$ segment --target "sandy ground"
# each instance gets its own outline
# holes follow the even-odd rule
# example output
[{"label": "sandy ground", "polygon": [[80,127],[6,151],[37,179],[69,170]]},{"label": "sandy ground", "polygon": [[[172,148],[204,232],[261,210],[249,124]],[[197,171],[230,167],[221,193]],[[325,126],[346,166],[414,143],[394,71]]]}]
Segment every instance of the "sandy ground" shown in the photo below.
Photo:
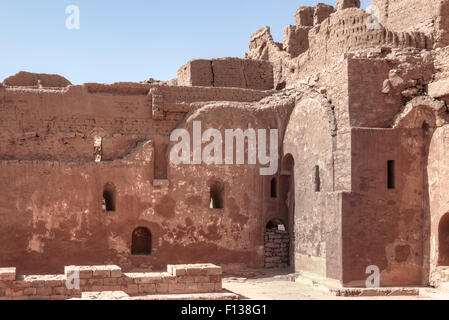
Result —
[{"label": "sandy ground", "polygon": [[445,297],[438,297],[427,294],[432,292],[423,291],[424,294],[412,296],[397,296],[391,297],[387,296],[355,297],[338,297],[331,293],[326,287],[301,281],[294,281],[295,276],[286,272],[280,275],[264,271],[253,270],[253,271],[240,272],[240,274],[230,274],[224,275],[223,284],[224,289],[239,295],[240,299],[259,300],[408,300],[441,299]]}]

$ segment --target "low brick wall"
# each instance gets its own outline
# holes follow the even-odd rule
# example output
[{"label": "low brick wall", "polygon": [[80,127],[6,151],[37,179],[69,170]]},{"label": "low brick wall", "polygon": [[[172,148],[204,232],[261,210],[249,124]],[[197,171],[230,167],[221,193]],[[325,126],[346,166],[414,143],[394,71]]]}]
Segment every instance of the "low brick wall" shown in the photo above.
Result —
[{"label": "low brick wall", "polygon": [[50,300],[76,298],[80,298],[83,292],[122,291],[130,295],[169,294],[187,294],[220,292],[222,288],[222,268],[211,264],[197,264],[195,265],[168,265],[167,272],[131,273],[122,273],[121,268],[113,265],[105,266],[75,266],[65,267],[65,275],[46,275],[16,276],[16,268],[8,268],[0,269],[0,300],[25,300],[29,299],[42,300]]},{"label": "low brick wall", "polygon": [[270,229],[265,231],[265,268],[284,268],[288,267],[289,261],[289,235],[287,231],[283,231],[275,229]]}]

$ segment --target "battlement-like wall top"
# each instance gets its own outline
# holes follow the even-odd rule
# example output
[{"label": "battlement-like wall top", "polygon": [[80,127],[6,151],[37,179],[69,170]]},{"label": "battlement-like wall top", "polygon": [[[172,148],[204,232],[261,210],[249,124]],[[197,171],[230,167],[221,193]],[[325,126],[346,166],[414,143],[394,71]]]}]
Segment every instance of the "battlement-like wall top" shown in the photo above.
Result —
[{"label": "battlement-like wall top", "polygon": [[372,0],[371,3],[378,10],[380,23],[388,29],[397,32],[406,32],[419,31],[434,37],[436,46],[444,46],[449,44],[449,0]]}]

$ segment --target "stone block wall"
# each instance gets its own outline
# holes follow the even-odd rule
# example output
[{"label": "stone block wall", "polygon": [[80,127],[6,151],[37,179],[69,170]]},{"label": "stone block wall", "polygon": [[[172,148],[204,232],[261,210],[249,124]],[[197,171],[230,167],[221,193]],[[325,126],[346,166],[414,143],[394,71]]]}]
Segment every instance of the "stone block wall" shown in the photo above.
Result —
[{"label": "stone block wall", "polygon": [[[167,272],[131,273],[122,273],[121,268],[115,265],[97,266],[71,266],[65,267],[65,275],[34,275],[28,276],[16,275],[16,268],[6,268],[0,269],[0,300],[61,300],[81,297],[83,292],[122,291],[130,295],[173,294],[187,294],[220,292],[222,288],[222,268],[211,264],[195,264],[193,265],[168,265]],[[79,279],[79,289],[76,284],[75,278]]]},{"label": "stone block wall", "polygon": [[268,229],[265,233],[265,268],[283,268],[288,267],[289,259],[289,235],[287,231],[283,231],[275,229]]},{"label": "stone block wall", "polygon": [[191,61],[179,69],[178,74],[178,84],[188,86],[211,86],[213,81],[211,60],[197,59]]}]

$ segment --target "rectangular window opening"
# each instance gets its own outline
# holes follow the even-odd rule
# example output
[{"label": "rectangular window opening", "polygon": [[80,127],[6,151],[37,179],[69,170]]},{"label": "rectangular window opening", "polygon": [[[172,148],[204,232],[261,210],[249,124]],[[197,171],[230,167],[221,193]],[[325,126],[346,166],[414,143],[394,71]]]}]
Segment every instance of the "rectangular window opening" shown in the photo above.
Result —
[{"label": "rectangular window opening", "polygon": [[395,181],[395,161],[393,160],[389,160],[388,163],[388,189],[394,189],[396,188]]}]

